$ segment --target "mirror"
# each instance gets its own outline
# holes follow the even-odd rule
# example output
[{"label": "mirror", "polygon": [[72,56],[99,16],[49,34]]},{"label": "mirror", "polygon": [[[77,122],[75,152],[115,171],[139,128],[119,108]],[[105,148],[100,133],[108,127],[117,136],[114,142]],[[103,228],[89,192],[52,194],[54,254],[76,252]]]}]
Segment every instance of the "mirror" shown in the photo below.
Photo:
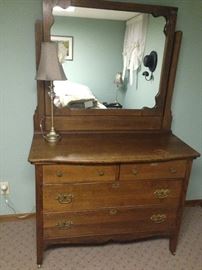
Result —
[{"label": "mirror", "polygon": [[[59,108],[54,105],[55,123],[56,129],[63,132],[82,131],[100,132],[101,131],[108,132],[115,131],[119,132],[154,131],[158,132],[164,129],[169,130],[172,117],[170,107],[172,97],[174,76],[173,72],[176,66],[175,50],[177,45],[177,36],[175,30],[177,15],[177,8],[173,7],[123,2],[96,0],[43,0],[43,18],[42,27],[38,26],[38,34],[36,39],[37,57],[37,63],[40,55],[41,41],[50,42],[52,33],[57,25],[54,20],[68,19],[70,23],[64,28],[69,29],[69,25],[75,26],[70,20],[79,20],[83,19],[69,16],[65,18],[53,15],[53,9],[57,6],[63,9],[70,7],[98,10],[103,11],[113,11],[123,14],[127,13],[133,15],[137,13],[148,14],[148,20],[156,22],[161,21],[161,36],[164,41],[160,47],[163,53],[153,46],[150,51],[145,51],[143,56],[148,55],[153,51],[157,51],[158,55],[157,69],[153,71],[154,81],[145,81],[145,78],[151,78],[151,76],[142,75],[142,73],[148,72],[148,67],[141,67],[137,80],[133,76],[133,85],[135,81],[140,88],[140,79],[147,87],[152,86],[151,91],[145,87],[141,90],[135,88],[130,92],[126,89],[125,80],[129,89],[130,85],[130,78],[127,73],[124,82],[124,91],[118,89],[117,94],[117,98],[120,103],[127,100],[127,107],[124,103],[122,109],[114,107],[102,109],[70,109],[67,107]],[[78,84],[89,93],[89,88],[101,104],[104,102],[112,102],[113,104],[116,99],[116,85],[114,81],[116,77],[120,77],[118,72],[123,72],[123,60],[122,56],[123,48],[123,44],[118,45],[111,41],[113,50],[115,46],[119,47],[119,52],[117,52],[116,64],[113,71],[109,72],[109,68],[115,60],[111,61],[111,52],[105,64],[101,62],[106,54],[103,43],[103,37],[107,35],[105,30],[104,33],[96,36],[99,42],[97,46],[99,54],[102,52],[96,67],[91,61],[90,56],[86,59],[84,53],[93,48],[93,43],[90,43],[90,37],[82,32],[82,44],[78,42],[77,37],[72,28],[72,33],[61,32],[55,33],[58,35],[68,35],[71,48],[71,37],[73,37],[73,61],[70,51],[67,55],[68,59],[63,65],[70,83],[74,83],[69,88],[73,90]],[[51,124],[51,110],[50,99],[48,95],[48,84],[38,83],[38,104],[35,119],[38,130],[40,129],[40,119],[44,119],[45,130],[49,128]],[[119,24],[125,24],[127,19],[122,20],[112,20],[108,18],[101,18],[84,18],[88,23],[89,28],[95,26],[88,22],[92,20],[111,22],[112,26]],[[94,81],[94,73],[101,80],[97,85],[101,91],[102,95],[95,93],[95,86],[90,84]],[[77,65],[77,69],[72,74],[74,65]],[[124,34],[124,26],[122,26],[122,37]],[[98,34],[102,31],[101,25]],[[88,103],[87,108],[92,107]],[[151,93],[152,99],[148,98]],[[80,26],[84,29],[84,24]],[[146,102],[147,97],[150,101]],[[111,35],[115,33],[110,31]],[[138,97],[141,92],[142,96]],[[80,54],[83,50],[84,54]],[[95,71],[99,68],[99,72]],[[86,77],[89,73],[90,77]]]},{"label": "mirror", "polygon": [[[68,81],[60,82],[55,82],[55,93],[56,91],[55,105],[59,108],[96,108],[101,109],[116,108],[131,109],[154,108],[156,105],[156,97],[159,93],[161,76],[166,36],[164,32],[166,21],[164,16],[155,17],[151,14],[135,12],[101,9],[95,9],[83,7],[68,7],[65,9],[57,6],[53,8],[54,22],[51,28],[51,39],[59,44],[59,53]],[[149,69],[143,65],[144,56],[149,55],[151,51],[156,51],[158,56],[158,60],[156,69],[153,73],[153,79],[149,81],[142,75],[146,71],[150,73]],[[130,64],[124,65],[124,62],[130,60]],[[130,56],[124,57],[131,49]],[[124,72],[125,65],[126,71]]]}]

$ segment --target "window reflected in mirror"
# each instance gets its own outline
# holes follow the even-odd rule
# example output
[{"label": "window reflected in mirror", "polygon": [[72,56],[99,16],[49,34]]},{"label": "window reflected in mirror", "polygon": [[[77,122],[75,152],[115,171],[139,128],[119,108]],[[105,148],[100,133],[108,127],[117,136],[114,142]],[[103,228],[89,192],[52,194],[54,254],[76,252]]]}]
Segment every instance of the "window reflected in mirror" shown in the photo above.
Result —
[{"label": "window reflected in mirror", "polygon": [[[53,9],[54,23],[51,29],[52,40],[58,42],[59,56],[68,81],[54,83],[56,96],[54,104],[59,108],[84,109],[106,109],[110,108],[125,109],[140,109],[144,107],[153,108],[155,105],[155,98],[159,91],[161,72],[165,42],[165,36],[164,32],[165,22],[165,17],[154,17],[149,14],[143,14],[132,12],[127,12],[107,10],[83,8],[73,8],[69,11],[56,7]],[[153,74],[152,80],[148,81],[143,74],[146,70],[150,75],[150,70],[142,64],[145,56],[150,54],[151,51],[156,51],[158,56],[158,61],[157,66]],[[121,72],[121,83],[117,84],[116,78]]]}]

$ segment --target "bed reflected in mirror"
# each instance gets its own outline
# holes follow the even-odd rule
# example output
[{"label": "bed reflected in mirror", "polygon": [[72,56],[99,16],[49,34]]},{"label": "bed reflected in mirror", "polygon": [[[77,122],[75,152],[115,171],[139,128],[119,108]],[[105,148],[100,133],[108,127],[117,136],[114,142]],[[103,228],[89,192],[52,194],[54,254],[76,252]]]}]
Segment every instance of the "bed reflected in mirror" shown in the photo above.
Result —
[{"label": "bed reflected in mirror", "polygon": [[106,109],[107,107],[102,104],[95,96],[92,92],[89,87],[82,84],[76,83],[68,80],[66,81],[54,81],[55,89],[54,87],[55,94],[54,105],[59,108],[62,108],[67,107],[73,109],[88,109],[92,108],[101,109]]},{"label": "bed reflected in mirror", "polygon": [[[151,108],[155,107],[155,98],[158,94],[159,90],[162,64],[165,44],[165,38],[164,30],[166,21],[164,17],[154,17],[149,14],[85,8],[77,7],[71,11],[67,11],[61,8],[56,7],[53,9],[54,23],[51,29],[51,39],[58,43],[58,53],[68,80],[64,82],[54,82],[56,96],[54,104],[59,108],[82,109],[102,109],[113,108],[134,109],[141,109],[145,107]],[[143,65],[143,59],[145,55],[149,55],[154,49],[158,55],[158,61],[156,69],[153,74],[153,79],[149,81],[145,80],[145,76],[142,75],[145,71],[150,72],[148,68]],[[117,84],[115,79],[118,73],[122,73],[122,84]]]}]

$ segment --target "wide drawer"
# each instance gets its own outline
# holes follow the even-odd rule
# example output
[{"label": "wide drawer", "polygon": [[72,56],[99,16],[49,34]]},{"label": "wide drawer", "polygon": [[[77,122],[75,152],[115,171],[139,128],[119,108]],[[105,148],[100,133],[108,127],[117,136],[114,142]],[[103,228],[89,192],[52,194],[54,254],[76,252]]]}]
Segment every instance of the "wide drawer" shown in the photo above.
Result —
[{"label": "wide drawer", "polygon": [[147,163],[127,164],[122,164],[120,167],[120,179],[123,180],[128,180],[145,179],[149,179],[170,178],[184,178],[185,176],[186,170],[186,166],[187,162],[184,160],[180,160],[178,161],[159,162],[151,163]]},{"label": "wide drawer", "polygon": [[43,195],[43,206],[45,212],[70,211],[75,211],[96,209],[104,207],[139,205],[161,204],[174,205],[178,205],[182,186],[182,180],[161,180],[157,181],[151,180],[138,180],[130,182],[124,182],[104,183],[78,184],[48,185],[44,186]]},{"label": "wide drawer", "polygon": [[81,182],[90,182],[97,181],[95,182],[104,181],[115,181],[116,166],[110,165],[94,165],[96,166],[90,165],[70,165],[66,164],[68,165],[44,165],[43,168],[43,174],[44,184],[55,183],[60,183]]},{"label": "wide drawer", "polygon": [[110,235],[121,234],[128,233],[126,234],[141,232],[148,232],[152,233],[159,232],[157,233],[174,230],[176,223],[176,209],[160,208],[153,209],[149,208],[112,208],[110,209],[105,209],[97,211],[79,212],[71,213],[49,214],[44,214],[44,235],[45,239],[58,238],[63,238],[85,236],[106,235]]}]

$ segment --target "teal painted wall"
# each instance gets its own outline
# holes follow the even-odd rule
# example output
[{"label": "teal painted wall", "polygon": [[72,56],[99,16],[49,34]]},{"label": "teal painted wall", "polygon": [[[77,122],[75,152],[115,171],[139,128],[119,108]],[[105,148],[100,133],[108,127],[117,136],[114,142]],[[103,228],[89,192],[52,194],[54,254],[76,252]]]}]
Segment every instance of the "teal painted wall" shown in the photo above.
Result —
[{"label": "teal painted wall", "polygon": [[73,36],[74,40],[74,57],[73,61],[66,61],[63,65],[66,74],[69,80],[87,85],[98,99],[100,101],[114,102],[116,93],[116,86],[114,85],[115,73],[122,71],[122,56],[123,44],[125,29],[125,22],[108,20],[65,17],[55,16],[55,22],[51,30],[52,35],[60,35]]},{"label": "teal painted wall", "polygon": [[[33,115],[36,105],[36,83],[34,79],[35,73],[35,47],[34,26],[35,20],[41,17],[41,1],[35,0],[0,0],[0,181],[8,181],[10,185],[10,197],[15,207],[18,212],[30,212],[35,204],[34,199],[35,196],[34,169],[27,161],[33,132]],[[0,214],[12,213],[4,207],[3,199],[0,194]]]},{"label": "teal painted wall", "polygon": [[[34,25],[34,21],[41,17],[41,1],[37,0],[0,0],[0,80],[1,84],[0,89],[0,179],[9,181],[11,192],[10,197],[14,205],[18,212],[29,212],[35,204],[34,199],[34,167],[29,164],[27,160],[33,133],[32,117],[36,106],[36,83],[34,79],[35,73]],[[151,1],[145,0],[136,0],[136,2],[155,4],[159,4],[179,7],[177,29],[184,32],[178,68],[173,102],[172,106],[173,116],[173,121],[172,128],[173,132],[186,142],[202,153],[202,75],[202,56],[201,51],[202,45],[201,26],[202,20],[201,16],[202,4],[201,0],[182,1],[172,0],[155,0]],[[194,161],[187,198],[190,199],[202,199],[202,160],[201,158]],[[12,213],[3,206],[2,198],[0,195],[0,215]]]}]

